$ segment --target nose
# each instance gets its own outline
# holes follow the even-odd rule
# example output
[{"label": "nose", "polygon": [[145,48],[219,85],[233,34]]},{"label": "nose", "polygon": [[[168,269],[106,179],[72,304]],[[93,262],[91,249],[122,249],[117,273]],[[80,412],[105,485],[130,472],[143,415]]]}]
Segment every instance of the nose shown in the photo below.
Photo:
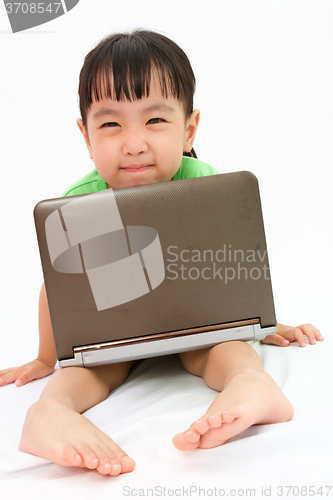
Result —
[{"label": "nose", "polygon": [[144,134],[138,131],[134,130],[127,133],[124,138],[123,147],[123,154],[135,156],[139,155],[148,151],[148,145],[145,139]]}]

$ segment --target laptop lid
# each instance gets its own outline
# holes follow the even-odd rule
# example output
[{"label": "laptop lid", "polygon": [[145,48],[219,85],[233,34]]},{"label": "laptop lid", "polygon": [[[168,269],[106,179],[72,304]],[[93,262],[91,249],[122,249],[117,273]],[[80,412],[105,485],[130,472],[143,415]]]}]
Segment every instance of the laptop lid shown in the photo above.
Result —
[{"label": "laptop lid", "polygon": [[58,358],[61,366],[76,364],[98,364],[189,350],[215,344],[225,340],[261,338],[277,330],[259,191],[256,177],[248,172],[237,172],[106,191],[85,195],[42,201],[36,207],[34,213],[47,295]]}]

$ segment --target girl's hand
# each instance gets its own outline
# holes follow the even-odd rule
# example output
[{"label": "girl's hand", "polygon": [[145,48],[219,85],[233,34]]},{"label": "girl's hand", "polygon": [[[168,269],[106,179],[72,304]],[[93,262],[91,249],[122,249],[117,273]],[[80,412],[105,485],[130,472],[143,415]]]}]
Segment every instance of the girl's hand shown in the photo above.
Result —
[{"label": "girl's hand", "polygon": [[288,326],[281,324],[277,324],[277,334],[269,335],[265,338],[261,340],[262,343],[267,344],[280,346],[284,347],[289,345],[290,342],[297,341],[301,347],[305,347],[306,344],[305,337],[307,337],[310,344],[316,344],[316,341],[323,341],[324,339],[321,334],[319,330],[311,324],[306,324],[295,327]]},{"label": "girl's hand", "polygon": [[12,383],[19,387],[24,385],[31,381],[45,377],[51,374],[54,370],[54,365],[43,360],[39,358],[36,359],[19,367],[9,368],[5,370],[0,370],[0,386],[6,385]]}]

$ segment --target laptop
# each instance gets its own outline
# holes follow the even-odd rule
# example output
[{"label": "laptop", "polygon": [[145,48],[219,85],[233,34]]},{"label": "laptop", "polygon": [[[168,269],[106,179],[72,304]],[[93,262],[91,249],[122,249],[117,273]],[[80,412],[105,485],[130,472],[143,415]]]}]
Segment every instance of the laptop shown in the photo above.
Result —
[{"label": "laptop", "polygon": [[59,366],[92,366],[181,352],[209,347],[225,341],[261,339],[277,331],[273,297],[258,184],[256,177],[251,172],[243,171],[133,187],[43,201],[35,207],[34,214],[40,253]]}]

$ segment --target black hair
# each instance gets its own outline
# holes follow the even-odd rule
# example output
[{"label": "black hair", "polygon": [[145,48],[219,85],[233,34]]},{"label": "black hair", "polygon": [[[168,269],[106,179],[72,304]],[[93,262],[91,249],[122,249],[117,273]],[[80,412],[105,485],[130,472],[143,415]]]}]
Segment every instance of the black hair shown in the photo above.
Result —
[{"label": "black hair", "polygon": [[[79,88],[79,104],[83,125],[86,125],[87,113],[93,101],[98,101],[105,96],[120,101],[125,99],[130,101],[140,99],[149,95],[152,71],[156,71],[161,88],[162,94],[166,98],[170,96],[175,98],[183,103],[186,119],[190,116],[193,110],[193,97],[195,89],[195,77],[190,62],[184,51],[174,42],[165,36],[156,32],[145,30],[137,30],[131,33],[123,33],[113,34],[105,38],[92,50],[86,56],[80,73]],[[183,154],[196,157],[193,148],[191,152]]]}]

